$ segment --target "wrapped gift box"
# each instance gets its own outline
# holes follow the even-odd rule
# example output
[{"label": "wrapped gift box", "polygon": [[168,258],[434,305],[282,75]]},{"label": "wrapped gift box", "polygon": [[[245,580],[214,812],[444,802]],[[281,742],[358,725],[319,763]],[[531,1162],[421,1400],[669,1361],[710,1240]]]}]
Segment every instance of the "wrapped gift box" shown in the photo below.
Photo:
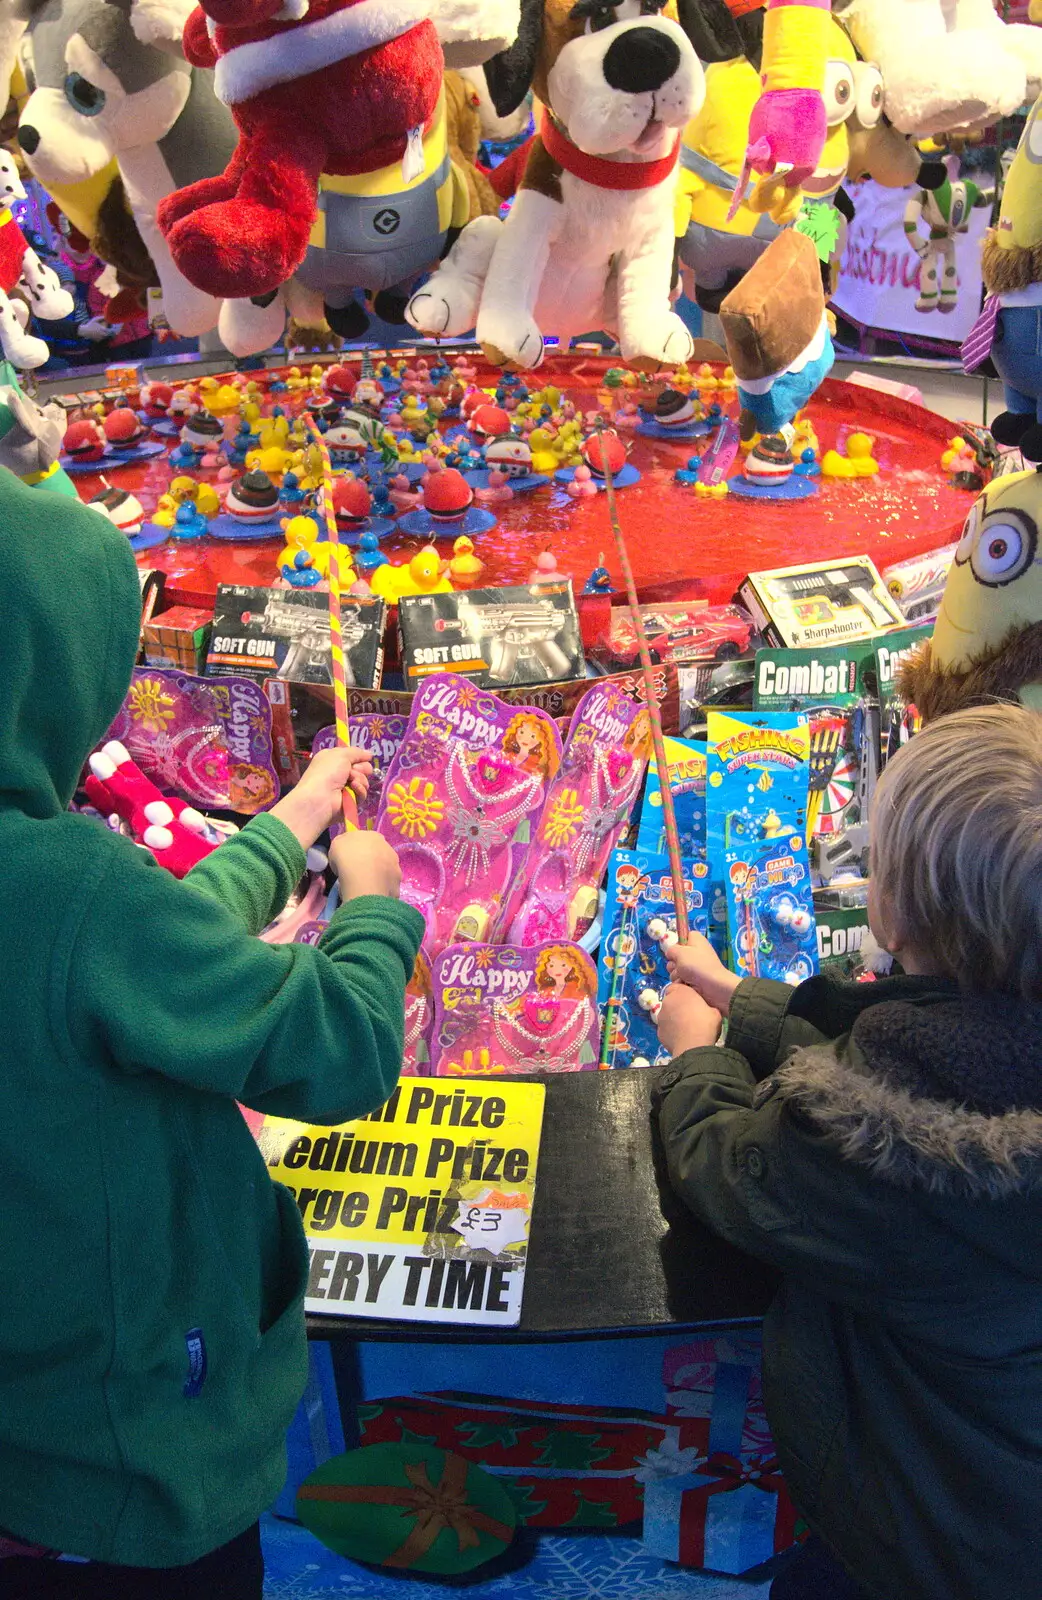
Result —
[{"label": "wrapped gift box", "polygon": [[439,1392],[370,1401],[359,1406],[362,1445],[418,1439],[480,1464],[488,1473],[511,1482],[519,1520],[534,1528],[613,1528],[641,1520],[644,1487],[638,1476],[644,1457],[664,1443],[666,1420],[653,1414],[609,1408],[587,1408],[450,1392]]},{"label": "wrapped gift box", "polygon": [[763,1408],[759,1334],[739,1334],[694,1342],[665,1351],[663,1373],[670,1426],[660,1449],[649,1453],[641,1470],[644,1486],[643,1544],[649,1553],[682,1565],[741,1575],[797,1543],[804,1533],[783,1480]]}]

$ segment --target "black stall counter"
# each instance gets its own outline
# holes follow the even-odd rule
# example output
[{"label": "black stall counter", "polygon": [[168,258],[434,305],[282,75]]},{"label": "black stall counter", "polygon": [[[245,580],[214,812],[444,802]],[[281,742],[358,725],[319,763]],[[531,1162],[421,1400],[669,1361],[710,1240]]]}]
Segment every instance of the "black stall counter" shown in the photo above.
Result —
[{"label": "black stall counter", "polygon": [[651,1096],[657,1074],[643,1069],[542,1076],[546,1098],[520,1326],[508,1329],[314,1315],[307,1318],[310,1336],[320,1339],[511,1343],[645,1335],[660,1331],[710,1329],[761,1318],[779,1281],[770,1269],[735,1250],[707,1230],[670,1192],[652,1131]]}]

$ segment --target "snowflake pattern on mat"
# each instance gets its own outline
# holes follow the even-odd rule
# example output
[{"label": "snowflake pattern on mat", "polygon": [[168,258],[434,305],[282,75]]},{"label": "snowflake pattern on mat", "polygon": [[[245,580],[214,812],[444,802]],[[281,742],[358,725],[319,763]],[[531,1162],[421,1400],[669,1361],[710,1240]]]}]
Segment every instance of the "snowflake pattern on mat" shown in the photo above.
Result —
[{"label": "snowflake pattern on mat", "polygon": [[446,1600],[456,1592],[471,1600],[767,1600],[769,1586],[687,1571],[645,1554],[638,1539],[624,1535],[572,1537],[545,1533],[534,1542],[531,1560],[513,1570],[469,1582],[464,1589],[424,1580],[421,1575],[401,1577],[375,1572],[328,1551],[303,1528],[268,1517],[262,1523],[266,1563],[265,1600]]}]

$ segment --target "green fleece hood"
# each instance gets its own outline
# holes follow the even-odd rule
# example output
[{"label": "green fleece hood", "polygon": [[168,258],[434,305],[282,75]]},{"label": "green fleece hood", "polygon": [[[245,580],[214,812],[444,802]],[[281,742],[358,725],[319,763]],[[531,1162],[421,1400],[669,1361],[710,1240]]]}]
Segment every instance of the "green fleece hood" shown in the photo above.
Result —
[{"label": "green fleece hood", "polygon": [[101,515],[76,502],[28,487],[6,469],[0,469],[0,571],[3,577],[4,613],[0,630],[0,676],[4,685],[0,715],[0,809],[14,809],[41,820],[67,809],[85,759],[111,724],[127,691],[139,640],[141,590],[127,536]]}]

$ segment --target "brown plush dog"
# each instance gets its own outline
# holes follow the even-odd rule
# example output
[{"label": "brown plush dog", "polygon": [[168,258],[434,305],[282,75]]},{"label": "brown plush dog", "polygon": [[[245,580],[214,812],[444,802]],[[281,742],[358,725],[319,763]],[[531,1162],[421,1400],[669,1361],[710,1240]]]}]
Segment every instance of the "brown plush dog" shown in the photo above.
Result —
[{"label": "brown plush dog", "polygon": [[485,65],[495,109],[503,115],[519,105],[530,87],[546,109],[513,207],[505,224],[487,217],[469,225],[437,274],[410,301],[407,319],[423,333],[455,335],[476,325],[478,338],[491,360],[527,368],[540,364],[545,333],[563,340],[597,328],[616,330],[625,361],[648,370],[688,359],[692,336],[670,308],[674,247],[673,205],[681,133],[704,97],[704,77],[698,57],[678,19],[676,0],[525,0],[517,43]]}]

